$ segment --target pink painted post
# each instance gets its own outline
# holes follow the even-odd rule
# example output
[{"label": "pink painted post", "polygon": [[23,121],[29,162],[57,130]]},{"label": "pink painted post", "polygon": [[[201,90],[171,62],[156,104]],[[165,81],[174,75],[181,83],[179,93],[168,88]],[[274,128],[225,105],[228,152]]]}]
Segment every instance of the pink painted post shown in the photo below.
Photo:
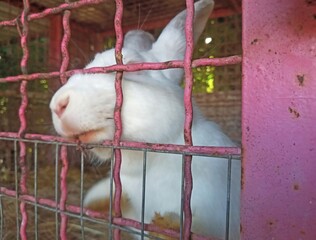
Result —
[{"label": "pink painted post", "polygon": [[260,1],[244,0],[243,5],[243,138],[243,173],[242,196],[241,225],[242,239],[316,239],[316,187],[316,161],[315,157],[316,143],[316,32],[315,6],[312,1],[294,0],[264,0]]}]

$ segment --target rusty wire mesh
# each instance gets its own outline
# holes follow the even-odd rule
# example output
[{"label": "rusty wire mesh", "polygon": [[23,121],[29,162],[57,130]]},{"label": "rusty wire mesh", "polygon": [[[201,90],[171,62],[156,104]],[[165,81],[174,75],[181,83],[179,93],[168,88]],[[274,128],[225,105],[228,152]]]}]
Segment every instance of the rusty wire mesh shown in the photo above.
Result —
[{"label": "rusty wire mesh", "polygon": [[[191,161],[193,155],[222,156],[240,155],[240,148],[208,147],[192,146],[191,126],[192,122],[192,67],[203,66],[219,66],[240,63],[240,56],[232,56],[220,58],[192,60],[192,35],[193,1],[187,0],[186,38],[188,44],[186,50],[184,61],[171,61],[167,63],[144,63],[123,65],[120,57],[123,41],[123,34],[121,21],[123,12],[123,4],[121,0],[116,0],[116,10],[114,24],[116,35],[116,44],[115,49],[117,60],[116,66],[94,68],[90,69],[77,69],[67,71],[69,60],[68,44],[71,36],[71,30],[69,26],[69,18],[72,11],[84,6],[106,2],[106,0],[83,0],[75,2],[66,2],[56,7],[46,9],[38,13],[29,14],[30,4],[28,0],[24,0],[22,14],[14,19],[10,19],[0,22],[0,26],[15,27],[19,29],[21,47],[24,53],[20,62],[21,75],[0,78],[0,83],[10,83],[19,82],[21,102],[18,114],[20,124],[17,132],[0,132],[1,141],[14,145],[14,176],[15,182],[14,186],[1,186],[0,193],[1,237],[5,237],[4,225],[3,221],[5,214],[5,205],[1,203],[8,198],[15,203],[17,238],[26,239],[32,238],[28,228],[31,222],[30,217],[33,213],[34,221],[34,240],[39,237],[39,227],[37,215],[38,211],[45,209],[55,213],[55,238],[66,239],[72,226],[68,220],[73,217],[79,219],[80,233],[83,240],[85,236],[85,221],[100,222],[113,229],[113,239],[120,239],[122,231],[131,231],[130,227],[140,230],[143,236],[147,231],[165,234],[171,237],[189,239],[191,235],[191,229],[192,215],[190,207],[192,184]],[[67,203],[68,192],[67,179],[69,171],[69,164],[67,157],[66,146],[76,146],[76,142],[54,136],[30,133],[26,133],[27,127],[26,114],[29,100],[27,89],[28,82],[45,78],[50,81],[59,78],[62,83],[66,82],[68,77],[76,73],[102,73],[117,71],[115,88],[117,95],[115,117],[116,129],[113,141],[105,141],[101,147],[112,147],[115,158],[113,165],[113,176],[115,187],[113,206],[113,216],[107,216],[102,213],[82,208],[83,184],[83,158],[81,154],[80,201],[73,205]],[[123,130],[120,112],[122,105],[122,91],[121,84],[123,71],[134,71],[147,69],[156,70],[166,69],[169,68],[185,68],[185,96],[184,100],[185,110],[185,145],[161,144],[151,144],[119,141]],[[153,224],[146,224],[122,217],[121,206],[122,187],[120,183],[120,168],[121,156],[120,149],[135,149],[145,151],[170,152],[184,155],[184,176],[183,233],[168,229],[162,229]],[[64,35],[61,43],[62,61],[59,71],[28,74],[29,49],[28,44],[29,22],[38,19],[47,17],[57,13],[63,13],[63,23]],[[55,146],[55,165],[54,184],[55,199],[37,196],[37,169],[38,147],[43,144],[50,144]],[[30,178],[27,169],[28,144],[31,144],[34,168],[34,184],[31,188],[27,183]],[[193,234],[193,239],[201,237]],[[30,210],[30,205],[35,208]]]}]

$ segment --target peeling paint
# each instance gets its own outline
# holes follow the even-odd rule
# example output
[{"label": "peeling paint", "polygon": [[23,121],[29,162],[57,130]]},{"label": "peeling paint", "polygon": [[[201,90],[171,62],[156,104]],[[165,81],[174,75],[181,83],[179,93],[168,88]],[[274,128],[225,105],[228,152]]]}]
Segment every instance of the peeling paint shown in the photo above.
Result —
[{"label": "peeling paint", "polygon": [[252,45],[256,44],[259,40],[257,38],[255,39],[252,41],[251,40],[251,45]]},{"label": "peeling paint", "polygon": [[304,86],[305,77],[304,73],[303,75],[298,75],[296,76],[299,84],[299,86]]},{"label": "peeling paint", "polygon": [[295,183],[293,186],[293,189],[296,191],[300,190],[300,188],[299,184]]},{"label": "peeling paint", "polygon": [[292,114],[294,118],[299,118],[300,117],[300,113],[295,109],[291,107],[288,108],[288,109],[291,114]]}]

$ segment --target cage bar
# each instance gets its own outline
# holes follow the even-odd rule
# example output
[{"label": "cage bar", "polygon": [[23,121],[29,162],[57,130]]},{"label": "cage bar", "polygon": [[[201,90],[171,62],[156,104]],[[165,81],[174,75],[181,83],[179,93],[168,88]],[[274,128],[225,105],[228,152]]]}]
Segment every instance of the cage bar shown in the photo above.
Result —
[{"label": "cage bar", "polygon": [[85,233],[84,229],[85,229],[83,218],[83,200],[84,190],[83,186],[84,180],[84,156],[83,152],[81,152],[80,157],[80,217],[81,235],[81,239],[84,240],[85,240]]},{"label": "cage bar", "polygon": [[[115,80],[115,84],[116,100],[114,113],[115,129],[114,138],[113,140],[114,146],[118,146],[120,141],[121,136],[123,131],[122,126],[121,111],[123,103],[123,99],[122,82],[123,72],[117,70]],[[120,172],[121,164],[122,159],[121,150],[115,148],[114,151],[115,159],[114,164],[113,175],[115,187],[114,196],[114,217],[121,217],[122,215],[121,209],[122,187],[120,176]],[[114,26],[116,34],[115,57],[117,64],[123,64],[122,59],[122,52],[121,54],[123,43],[122,16],[123,16],[123,2],[120,0],[115,0],[116,6],[116,10],[114,20]],[[121,235],[119,229],[114,229],[114,240],[121,240]]]},{"label": "cage bar", "polygon": [[[21,46],[23,51],[23,55],[20,64],[22,74],[27,74],[27,65],[29,57],[29,51],[27,43],[29,30],[28,25],[27,16],[29,13],[30,5],[28,0],[23,0],[23,9],[21,17],[22,32],[21,33]],[[23,136],[26,130],[26,116],[25,112],[28,104],[27,89],[27,81],[23,80],[20,85],[20,93],[22,97],[22,101],[20,106],[19,111],[20,126],[18,134],[20,137]],[[22,195],[27,193],[26,179],[27,181],[26,157],[26,146],[24,142],[19,142],[20,150],[20,158],[19,163],[21,170],[20,187]],[[22,240],[27,240],[27,235],[26,231],[28,222],[28,218],[26,208],[26,203],[22,201],[20,203],[20,210],[22,218],[20,225],[20,236]]]},{"label": "cage bar", "polygon": [[[191,66],[193,55],[193,30],[194,8],[194,4],[192,0],[187,0],[186,3],[187,10],[186,15],[185,33],[186,43],[186,47],[183,66],[184,68],[185,81],[184,94],[185,120],[184,123],[184,139],[185,145],[193,146],[192,134],[191,131],[193,119],[192,94],[193,84],[193,75]],[[192,156],[188,155],[184,155],[184,186],[183,199],[184,197],[183,206],[184,217],[183,234],[183,238],[187,240],[190,239],[191,231],[192,220],[191,199],[193,184],[192,171],[191,167],[192,163]]]},{"label": "cage bar", "polygon": [[[148,62],[144,63],[133,63],[126,65],[116,65],[104,67],[97,67],[86,69],[78,69],[66,71],[64,74],[65,77],[69,77],[75,74],[83,73],[108,73],[118,71],[130,72],[144,70],[161,70],[173,68],[183,68],[183,61],[177,60],[165,62],[157,63],[152,63]],[[233,56],[218,58],[214,58],[210,59],[208,58],[193,60],[192,67],[207,66],[220,66],[231,65],[241,63],[241,56],[235,55],[237,56]],[[17,82],[23,80],[30,81],[37,80],[41,78],[50,79],[55,78],[60,76],[60,72],[52,72],[48,73],[37,73],[25,75],[9,76],[10,77],[0,78],[0,82]]]},{"label": "cage bar", "polygon": [[146,184],[146,177],[147,159],[147,151],[144,151],[143,154],[143,168],[142,185],[142,202],[141,221],[141,239],[144,239],[145,229],[145,210],[145,202]]},{"label": "cage bar", "polygon": [[[184,153],[188,155],[202,155],[216,157],[220,157],[227,158],[227,156],[232,155],[234,156],[233,160],[240,158],[241,150],[239,147],[223,147],[201,146],[189,146],[173,144],[156,144],[139,142],[125,141],[121,141],[116,148],[125,149],[141,150],[145,150],[153,152],[166,152],[170,153],[179,154]],[[42,143],[58,143],[69,146],[78,146],[78,142],[70,140],[55,136],[36,134],[25,134],[23,139],[18,137],[17,133],[8,132],[10,133],[0,133],[0,138],[7,140],[15,140],[31,142],[38,141]],[[79,145],[84,148],[93,147],[109,147],[113,146],[113,141],[105,141],[101,144],[91,144],[87,145],[83,144]]]},{"label": "cage bar", "polygon": [[55,177],[55,210],[55,237],[57,238],[59,235],[59,226],[58,209],[58,204],[57,204],[59,197],[59,180],[58,175],[59,177],[59,144],[55,144],[55,175],[54,173]]},{"label": "cage bar", "polygon": [[38,182],[38,144],[36,141],[34,144],[34,199],[35,197],[34,210],[35,214],[34,215],[34,220],[35,230],[34,232],[35,236],[35,240],[39,239],[38,238],[38,206],[37,204],[38,184],[37,180]]},{"label": "cage bar", "polygon": [[60,190],[61,192],[59,204],[59,208],[61,212],[60,215],[61,219],[60,228],[60,237],[62,240],[66,240],[67,238],[67,228],[68,216],[62,212],[67,209],[66,208],[67,194],[68,196],[67,189],[67,181],[66,181],[69,165],[69,163],[67,159],[67,150],[66,146],[62,146],[61,149],[61,155],[60,153],[61,161],[62,165],[60,175]]}]

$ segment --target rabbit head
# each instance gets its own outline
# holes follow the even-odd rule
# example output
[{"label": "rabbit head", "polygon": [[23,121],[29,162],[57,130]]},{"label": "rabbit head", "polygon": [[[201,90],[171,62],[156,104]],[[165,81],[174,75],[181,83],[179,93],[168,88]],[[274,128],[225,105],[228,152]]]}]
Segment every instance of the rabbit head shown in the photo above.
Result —
[{"label": "rabbit head", "polygon": [[[159,71],[144,71],[124,73],[123,78],[123,91],[124,101],[122,111],[123,134],[121,139],[135,141],[172,143],[174,137],[182,133],[184,112],[183,107],[183,91],[178,85],[182,77],[182,69]],[[113,115],[116,97],[114,86],[115,76],[114,72],[104,74],[76,74],[70,77],[67,83],[56,92],[51,100],[50,105],[54,127],[59,135],[69,138],[76,138],[85,143],[100,143],[105,140],[112,140],[115,130]],[[139,62],[163,61],[183,59],[185,48],[185,40],[184,31],[186,10],[179,14],[169,23],[155,42],[150,34],[139,30],[129,33],[125,37],[126,41],[122,50],[124,64]],[[194,38],[197,39],[200,35],[213,8],[214,2],[210,0],[202,0],[195,3]],[[110,66],[116,64],[114,49],[110,49],[96,55],[93,61],[85,68]],[[92,150],[102,159],[110,158],[110,151],[103,149]],[[135,43],[147,42],[147,46]]]}]

